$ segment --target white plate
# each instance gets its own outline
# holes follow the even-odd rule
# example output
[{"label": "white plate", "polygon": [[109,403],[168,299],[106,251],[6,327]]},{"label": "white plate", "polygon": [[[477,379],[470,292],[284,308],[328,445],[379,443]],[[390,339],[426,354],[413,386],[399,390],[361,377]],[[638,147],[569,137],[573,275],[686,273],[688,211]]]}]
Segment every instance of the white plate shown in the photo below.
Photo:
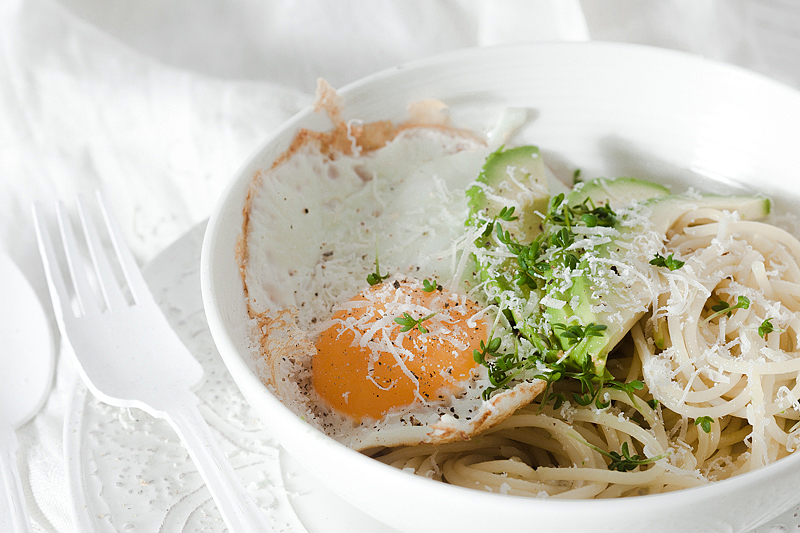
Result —
[{"label": "white plate", "polygon": [[[566,178],[578,167],[586,178],[601,176],[636,176],[716,191],[749,188],[775,197],[778,211],[793,207],[800,195],[800,159],[796,156],[800,140],[800,96],[798,92],[752,73],[678,52],[612,43],[552,44],[464,50],[382,72],[341,89],[344,119],[405,119],[407,102],[434,97],[449,105],[455,125],[485,132],[508,106],[531,108],[536,116],[514,141],[540,145],[546,158]],[[322,437],[277,401],[258,380],[250,363],[245,303],[235,252],[241,229],[241,212],[253,173],[270,165],[288,146],[298,128],[328,128],[326,118],[307,109],[288,122],[240,169],[211,219],[202,257],[203,296],[212,334],[231,374],[259,417],[282,424],[281,443],[347,500],[372,515],[405,531],[417,531],[422,527],[496,528],[498,512],[506,529],[523,531],[530,527],[529,514],[535,514],[539,527],[575,531],[612,531],[620,529],[746,531],[790,507],[800,494],[800,454],[769,467],[706,487],[627,500],[592,502],[526,499],[480,493],[435,483],[386,467]],[[442,512],[466,506],[476,512]]]}]

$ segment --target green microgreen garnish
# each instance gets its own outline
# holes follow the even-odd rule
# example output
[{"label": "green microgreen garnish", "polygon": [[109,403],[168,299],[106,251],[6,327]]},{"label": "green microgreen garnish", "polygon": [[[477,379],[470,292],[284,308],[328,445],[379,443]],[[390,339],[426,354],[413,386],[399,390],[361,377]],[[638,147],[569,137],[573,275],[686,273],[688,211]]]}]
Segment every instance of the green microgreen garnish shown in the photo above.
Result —
[{"label": "green microgreen garnish", "polygon": [[561,193],[552,197],[549,204],[548,213],[545,221],[571,228],[579,220],[589,227],[601,226],[606,227],[613,227],[616,222],[616,213],[607,205],[596,206],[591,198],[587,198],[581,203],[576,205],[570,206],[564,202],[565,195]]},{"label": "green microgreen garnish", "polygon": [[552,233],[549,238],[549,245],[552,247],[565,249],[574,243],[575,238],[575,234],[569,230],[570,229],[565,227]]},{"label": "green microgreen garnish", "polygon": [[497,218],[506,221],[513,221],[518,219],[518,217],[514,216],[515,206],[507,207],[503,207],[497,216]]},{"label": "green microgreen garnish", "polygon": [[584,327],[579,325],[572,325],[568,326],[562,323],[556,323],[552,325],[554,330],[558,329],[563,331],[559,336],[566,339],[569,344],[572,345],[579,343],[584,339],[593,336],[602,337],[608,326],[601,324],[597,324],[591,323]]},{"label": "green microgreen garnish", "polygon": [[659,460],[668,456],[667,453],[648,458],[638,454],[632,455],[627,441],[623,442],[621,446],[621,453],[613,451],[609,452],[601,448],[586,441],[581,437],[576,434],[570,434],[571,437],[611,460],[607,467],[609,470],[613,470],[621,472],[633,471],[636,467],[654,463]]},{"label": "green microgreen garnish", "polygon": [[672,271],[676,270],[682,267],[686,262],[674,259],[674,254],[670,254],[666,258],[657,253],[656,253],[655,257],[650,261],[650,264],[660,267],[665,267]]},{"label": "green microgreen garnish", "polygon": [[408,312],[404,312],[402,317],[397,317],[393,320],[398,324],[402,326],[401,332],[406,332],[416,327],[421,333],[428,333],[428,330],[421,324],[425,321],[436,315],[436,313],[433,313],[419,319],[414,319]]},{"label": "green microgreen garnish", "polygon": [[655,462],[667,456],[663,454],[656,456],[647,458],[638,454],[634,455],[630,453],[627,440],[621,445],[621,454],[613,451],[607,452],[593,445],[588,445],[611,460],[608,466],[608,470],[615,470],[621,472],[626,472],[634,470],[637,467]]},{"label": "green microgreen garnish", "polygon": [[503,230],[502,225],[496,224],[496,234],[498,241],[505,245],[513,253],[519,253],[523,248],[523,246],[516,242],[508,230]]},{"label": "green microgreen garnish", "polygon": [[435,281],[431,281],[427,279],[423,279],[423,291],[426,292],[434,292],[438,287],[437,283]]},{"label": "green microgreen garnish", "polygon": [[375,267],[375,271],[367,276],[366,280],[370,286],[373,286],[381,283],[381,282],[389,277],[388,273],[385,275],[381,275],[379,265],[378,255],[376,250]]},{"label": "green microgreen garnish", "polygon": [[581,406],[587,406],[593,403],[597,409],[604,409],[610,406],[610,402],[604,398],[602,392],[604,388],[615,389],[625,392],[630,398],[634,407],[638,406],[637,397],[635,391],[644,389],[644,384],[637,380],[625,383],[614,380],[606,381],[604,376],[598,376],[593,361],[588,358],[582,362],[580,370],[572,370],[563,362],[539,362],[546,367],[547,371],[536,375],[535,378],[545,380],[546,384],[539,410],[553,401],[553,409],[559,409],[565,400],[565,394],[553,392],[553,386],[558,382],[564,379],[576,380],[580,385],[580,392],[572,392],[572,399]]},{"label": "green microgreen garnish", "polygon": [[574,185],[581,182],[582,180],[581,174],[581,170],[579,168],[574,170],[573,175],[573,185]]},{"label": "green microgreen garnish", "polygon": [[593,360],[587,359],[581,362],[581,368],[577,370],[572,369],[564,362],[543,363],[549,371],[534,377],[547,381],[540,408],[554,400],[554,409],[559,408],[565,399],[563,393],[554,393],[550,390],[554,384],[566,378],[575,380],[580,383],[580,393],[572,392],[573,400],[580,405],[587,406],[596,400],[598,409],[606,408],[599,397],[599,393],[602,388],[602,378],[598,377]]},{"label": "green microgreen garnish", "polygon": [[713,417],[707,416],[703,416],[695,419],[694,425],[699,426],[706,434],[710,433],[711,429],[711,425],[714,421]]},{"label": "green microgreen garnish", "polygon": [[764,320],[758,329],[758,335],[766,339],[766,337],[769,333],[776,332],[781,332],[785,331],[779,328],[775,328],[771,322],[772,319],[769,318]]},{"label": "green microgreen garnish", "polygon": [[717,304],[713,305],[711,308],[714,313],[708,316],[705,320],[707,322],[722,315],[731,316],[733,310],[738,309],[749,309],[750,302],[748,298],[744,296],[738,296],[736,304],[732,306],[728,303],[720,299]]},{"label": "green microgreen garnish", "polygon": [[501,341],[500,337],[491,337],[488,342],[480,341],[480,349],[473,350],[473,359],[478,363],[487,367],[489,371],[488,374],[490,385],[483,390],[482,394],[483,400],[488,400],[493,392],[506,387],[509,382],[525,367],[526,362],[530,364],[530,361],[520,359],[519,354],[515,347],[515,351],[507,354],[500,353]]},{"label": "green microgreen garnish", "polygon": [[490,221],[488,223],[482,234],[482,237],[485,238],[492,234],[494,230],[495,224],[498,219],[509,222],[517,220],[519,217],[514,215],[515,210],[515,206],[504,206],[497,215]]},{"label": "green microgreen garnish", "polygon": [[473,358],[478,364],[486,364],[486,356],[495,357],[499,356],[498,351],[502,341],[498,336],[493,338],[490,338],[488,343],[485,343],[482,339],[480,342],[480,350],[477,349],[473,350]]},{"label": "green microgreen garnish", "polygon": [[625,393],[630,399],[634,406],[637,406],[636,400],[639,398],[635,395],[635,391],[644,389],[644,383],[638,380],[632,380],[632,381],[625,383],[614,381],[609,382],[607,385],[609,388],[613,388],[621,391]]}]

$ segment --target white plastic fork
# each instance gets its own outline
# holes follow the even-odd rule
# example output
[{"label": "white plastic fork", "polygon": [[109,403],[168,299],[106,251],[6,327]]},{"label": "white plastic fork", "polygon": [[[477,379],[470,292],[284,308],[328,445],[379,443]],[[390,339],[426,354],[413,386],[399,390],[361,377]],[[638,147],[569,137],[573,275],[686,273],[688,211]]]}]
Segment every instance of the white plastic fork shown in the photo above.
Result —
[{"label": "white plastic fork", "polygon": [[[83,258],[70,220],[61,202],[56,207],[58,222],[73,289],[69,292],[42,209],[33,207],[35,228],[57,321],[63,337],[69,341],[86,385],[99,400],[114,406],[139,408],[153,416],[167,420],[179,435],[208,487],[228,528],[231,533],[272,532],[266,518],[239,480],[198,409],[198,398],[192,391],[202,377],[204,371],[170,326],[154,299],[133,257],[98,193],[99,208],[133,302],[128,298],[116,276],[91,213],[79,197],[77,204],[86,243],[93,267]],[[96,292],[95,286],[100,286],[102,297]],[[77,308],[73,307],[72,294],[77,301]]]}]

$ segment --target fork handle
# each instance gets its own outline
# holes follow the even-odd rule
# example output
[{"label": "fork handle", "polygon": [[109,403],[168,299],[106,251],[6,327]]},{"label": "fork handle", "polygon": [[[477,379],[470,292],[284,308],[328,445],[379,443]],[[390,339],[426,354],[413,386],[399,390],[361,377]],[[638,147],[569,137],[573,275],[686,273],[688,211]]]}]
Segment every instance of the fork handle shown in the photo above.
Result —
[{"label": "fork handle", "polygon": [[16,455],[18,444],[14,428],[4,421],[0,421],[0,530],[27,533],[31,533],[31,526],[26,507],[24,494],[18,469]]},{"label": "fork handle", "polygon": [[188,396],[172,399],[171,405],[164,410],[165,418],[172,426],[180,437],[212,495],[223,518],[231,533],[246,532],[257,532],[272,533],[273,531],[266,518],[242,484],[217,442],[208,425],[197,408],[198,399],[193,393]]}]

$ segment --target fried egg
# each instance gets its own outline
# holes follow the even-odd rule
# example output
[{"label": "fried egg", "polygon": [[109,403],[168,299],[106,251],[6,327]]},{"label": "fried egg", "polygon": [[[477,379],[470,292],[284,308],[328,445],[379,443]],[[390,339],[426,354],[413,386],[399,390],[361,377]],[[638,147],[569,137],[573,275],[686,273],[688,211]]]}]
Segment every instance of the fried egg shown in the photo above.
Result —
[{"label": "fried egg", "polygon": [[468,208],[464,190],[474,180],[491,148],[482,137],[441,124],[366,125],[337,121],[338,114],[329,112],[335,127],[330,133],[300,132],[291,147],[268,170],[255,174],[248,197],[239,258],[253,329],[254,364],[263,382],[294,412],[330,436],[358,450],[384,446],[447,442],[467,438],[496,424],[536,397],[545,388],[542,381],[523,382],[484,401],[481,393],[488,385],[487,370],[474,362],[473,353],[487,339],[495,319],[492,307],[471,298],[470,260],[458,244],[475,237],[464,234]]}]

